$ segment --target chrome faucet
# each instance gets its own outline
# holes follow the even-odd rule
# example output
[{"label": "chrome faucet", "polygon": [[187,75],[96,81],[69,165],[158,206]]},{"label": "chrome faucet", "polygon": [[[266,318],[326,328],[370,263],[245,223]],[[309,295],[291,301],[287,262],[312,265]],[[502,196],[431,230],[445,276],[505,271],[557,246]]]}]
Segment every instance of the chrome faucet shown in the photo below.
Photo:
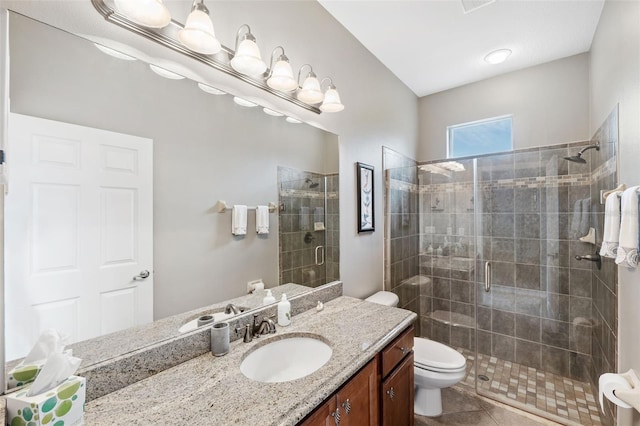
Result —
[{"label": "chrome faucet", "polygon": [[263,320],[261,321],[257,331],[255,334],[255,337],[260,337],[260,335],[268,334],[272,334],[276,333],[276,327],[274,321],[269,318],[263,318]]},{"label": "chrome faucet", "polygon": [[227,314],[229,314],[233,312],[234,315],[236,315],[241,312],[241,309],[237,306],[231,303],[225,307],[224,313]]}]

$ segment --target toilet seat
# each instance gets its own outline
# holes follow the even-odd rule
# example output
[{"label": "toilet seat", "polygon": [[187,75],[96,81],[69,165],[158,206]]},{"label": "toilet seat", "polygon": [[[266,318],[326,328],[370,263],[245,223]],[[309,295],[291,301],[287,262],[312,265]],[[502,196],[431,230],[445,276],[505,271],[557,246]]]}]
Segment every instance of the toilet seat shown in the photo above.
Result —
[{"label": "toilet seat", "polygon": [[419,368],[436,372],[451,373],[460,371],[466,369],[466,360],[464,356],[455,350],[441,343],[428,339],[416,337],[414,340],[414,365]]}]

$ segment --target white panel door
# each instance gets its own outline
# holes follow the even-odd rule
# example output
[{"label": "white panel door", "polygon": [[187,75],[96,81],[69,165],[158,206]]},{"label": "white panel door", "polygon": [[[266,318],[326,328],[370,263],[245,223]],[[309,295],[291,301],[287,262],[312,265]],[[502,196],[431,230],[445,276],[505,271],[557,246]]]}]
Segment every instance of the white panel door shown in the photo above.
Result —
[{"label": "white panel door", "polygon": [[153,317],[153,278],[133,280],[142,271],[152,272],[152,141],[148,139],[10,113],[7,158],[9,190],[5,200],[5,228],[6,348],[8,360],[24,356],[43,329],[55,328],[69,335],[71,343],[152,321]]}]

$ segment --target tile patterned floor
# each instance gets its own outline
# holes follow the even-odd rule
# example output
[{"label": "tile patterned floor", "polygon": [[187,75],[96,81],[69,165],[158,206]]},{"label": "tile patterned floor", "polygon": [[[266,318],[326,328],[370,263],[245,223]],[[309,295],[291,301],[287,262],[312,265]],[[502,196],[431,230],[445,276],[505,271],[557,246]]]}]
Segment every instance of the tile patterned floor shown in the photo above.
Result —
[{"label": "tile patterned floor", "polygon": [[[498,400],[541,415],[545,413],[557,422],[568,425],[593,426],[601,426],[602,424],[598,407],[589,383],[577,381],[485,355],[479,354],[476,373],[476,365],[474,354],[468,351],[459,349],[467,358],[467,375],[459,386],[463,389],[474,390],[476,374],[484,375],[488,377],[488,381],[479,381],[479,388],[494,395]],[[484,423],[467,423],[471,424],[486,424]],[[425,424],[439,424],[437,423],[421,423]],[[466,423],[450,423],[454,424],[468,424]]]}]

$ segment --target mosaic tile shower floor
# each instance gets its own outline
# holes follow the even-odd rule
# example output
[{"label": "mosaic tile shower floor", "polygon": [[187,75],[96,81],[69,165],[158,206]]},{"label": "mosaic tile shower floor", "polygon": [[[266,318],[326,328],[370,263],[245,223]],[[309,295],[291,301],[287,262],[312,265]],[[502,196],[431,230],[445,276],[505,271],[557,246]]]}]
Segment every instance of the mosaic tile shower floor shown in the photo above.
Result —
[{"label": "mosaic tile shower floor", "polygon": [[497,396],[503,402],[513,401],[516,407],[533,409],[534,414],[538,410],[548,413],[567,424],[586,426],[602,426],[598,404],[593,394],[589,383],[577,381],[564,377],[486,355],[479,354],[476,362],[474,354],[466,350],[458,349],[467,359],[467,374],[465,378],[460,384],[464,387],[475,388],[476,374],[485,376],[490,380],[484,381],[479,379],[479,389]]}]

